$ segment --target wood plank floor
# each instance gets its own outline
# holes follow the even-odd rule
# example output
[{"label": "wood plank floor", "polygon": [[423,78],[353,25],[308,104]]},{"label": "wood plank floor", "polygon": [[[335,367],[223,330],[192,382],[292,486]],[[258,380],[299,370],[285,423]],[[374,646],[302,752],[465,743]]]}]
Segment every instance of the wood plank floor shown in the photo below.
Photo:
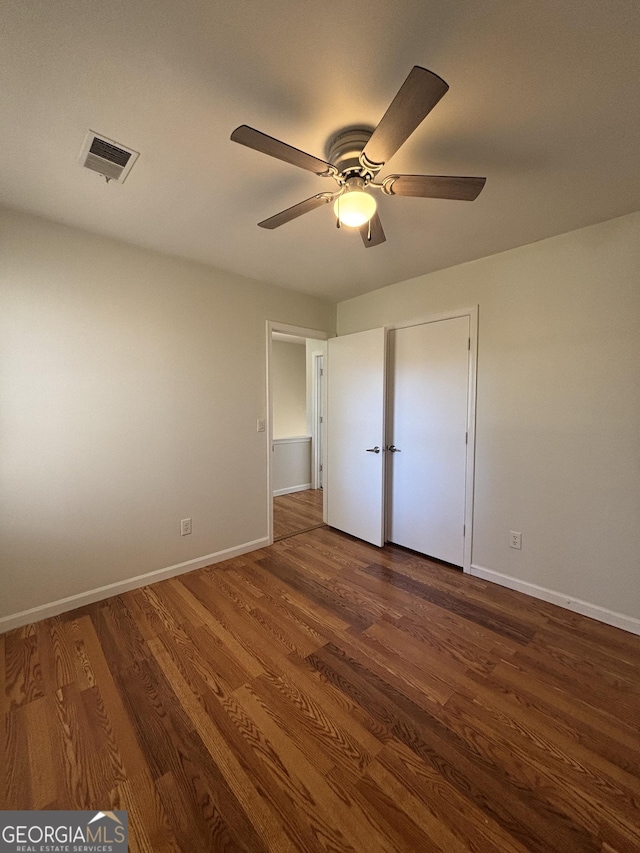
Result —
[{"label": "wood plank floor", "polygon": [[310,530],[322,525],[323,495],[322,489],[309,489],[307,490],[274,497],[273,504],[274,540],[278,540]]},{"label": "wood plank floor", "polygon": [[387,851],[541,851],[640,851],[640,638],[444,567],[392,546],[379,550],[322,527],[248,555],[104,601],[0,636],[0,674],[3,678],[3,809],[128,809],[132,851],[297,851]]}]

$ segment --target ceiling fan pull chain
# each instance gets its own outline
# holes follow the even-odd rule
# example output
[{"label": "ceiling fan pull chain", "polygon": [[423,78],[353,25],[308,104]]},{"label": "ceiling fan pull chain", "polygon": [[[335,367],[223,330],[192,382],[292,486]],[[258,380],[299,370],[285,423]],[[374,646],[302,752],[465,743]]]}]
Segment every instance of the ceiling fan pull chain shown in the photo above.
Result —
[{"label": "ceiling fan pull chain", "polygon": [[340,205],[340,196],[338,196],[337,205],[338,203],[338,212],[336,220],[336,227],[339,229],[341,227],[340,222],[340,215],[339,211]]},{"label": "ceiling fan pull chain", "polygon": [[370,243],[371,239],[371,220],[369,220],[368,223],[368,228],[367,239]]}]

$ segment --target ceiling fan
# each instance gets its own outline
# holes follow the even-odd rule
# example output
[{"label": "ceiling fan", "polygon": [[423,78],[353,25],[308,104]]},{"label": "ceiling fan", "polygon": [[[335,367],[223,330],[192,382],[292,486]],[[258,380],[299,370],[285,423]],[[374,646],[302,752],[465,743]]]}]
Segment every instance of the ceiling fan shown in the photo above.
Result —
[{"label": "ceiling fan", "polygon": [[231,140],[324,177],[333,179],[339,187],[334,192],[321,192],[259,223],[260,228],[274,229],[320,206],[333,202],[339,228],[341,224],[359,229],[366,247],[378,245],[386,240],[373,195],[367,190],[374,188],[388,195],[449,199],[472,201],[479,195],[487,179],[483,177],[412,175],[389,175],[380,181],[375,178],[385,164],[398,150],[448,90],[448,84],[434,73],[419,66],[414,66],[376,128],[348,127],[329,140],[326,151],[326,162],[246,125],[238,126],[231,135]]}]

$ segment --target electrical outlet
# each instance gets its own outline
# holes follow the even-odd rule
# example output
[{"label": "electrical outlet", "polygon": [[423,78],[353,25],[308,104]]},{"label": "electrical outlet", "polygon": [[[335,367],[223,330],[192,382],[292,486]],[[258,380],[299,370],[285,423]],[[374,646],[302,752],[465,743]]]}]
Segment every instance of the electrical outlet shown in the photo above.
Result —
[{"label": "electrical outlet", "polygon": [[180,532],[181,536],[189,535],[192,531],[192,522],[191,518],[181,519],[180,526]]},{"label": "electrical outlet", "polygon": [[510,548],[521,550],[522,548],[522,532],[510,531],[509,538],[509,544]]}]

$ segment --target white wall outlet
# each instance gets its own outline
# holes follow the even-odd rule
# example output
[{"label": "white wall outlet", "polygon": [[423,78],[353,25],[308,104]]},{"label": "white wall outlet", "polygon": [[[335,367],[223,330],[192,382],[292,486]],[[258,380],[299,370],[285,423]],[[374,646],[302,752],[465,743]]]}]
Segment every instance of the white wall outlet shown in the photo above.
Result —
[{"label": "white wall outlet", "polygon": [[181,536],[188,535],[192,533],[192,522],[191,518],[181,519],[180,526],[180,532]]},{"label": "white wall outlet", "polygon": [[510,531],[509,536],[509,544],[510,548],[521,550],[522,548],[522,532]]},{"label": "white wall outlet", "polygon": [[264,432],[265,430],[265,419],[259,418],[257,420],[257,427],[256,425],[257,432]]}]

